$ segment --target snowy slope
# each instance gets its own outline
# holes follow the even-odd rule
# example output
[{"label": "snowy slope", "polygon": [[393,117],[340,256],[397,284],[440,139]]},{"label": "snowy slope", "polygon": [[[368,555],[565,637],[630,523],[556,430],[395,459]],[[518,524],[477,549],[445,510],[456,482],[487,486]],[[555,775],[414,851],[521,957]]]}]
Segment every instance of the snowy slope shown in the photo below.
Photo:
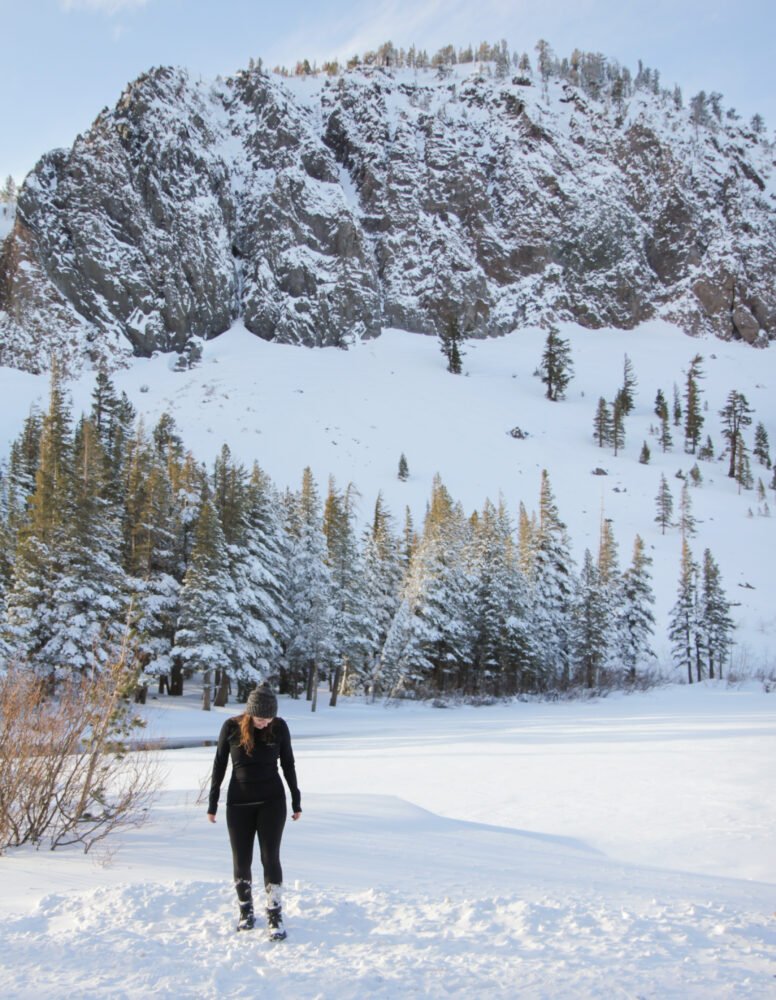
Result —
[{"label": "snowy slope", "polygon": [[[695,459],[683,452],[683,429],[673,428],[674,448],[663,455],[651,431],[655,393],[661,387],[670,402],[674,381],[683,389],[683,376],[694,353],[703,355],[704,426],[719,453],[723,444],[718,413],[731,389],[745,393],[754,411],[754,424],[763,421],[776,450],[776,354],[714,339],[688,339],[668,324],[648,323],[634,331],[589,331],[567,324],[561,332],[570,339],[576,374],[564,402],[549,403],[534,372],[541,356],[545,334],[536,329],[467,344],[463,378],[448,374],[436,339],[390,330],[345,352],[334,348],[318,350],[263,342],[239,326],[204,347],[204,362],[191,372],[173,372],[174,355],[137,360],[115,376],[150,428],[164,411],[172,413],[187,447],[209,465],[225,442],[247,466],[256,459],[280,487],[298,488],[303,467],[310,465],[323,491],[331,473],[342,488],[352,480],[361,492],[361,515],[368,521],[379,490],[400,528],[407,505],[420,526],[435,472],[468,513],[502,494],[515,517],[521,499],[529,511],[537,509],[541,469],[547,468],[562,518],[568,525],[578,566],[587,546],[596,554],[601,516],[612,518],[622,566],[629,563],[634,536],[640,533],[652,558],[659,628],[654,648],[667,664],[666,621],[675,597],[681,545],[677,528],[662,535],[654,520],[660,474],[667,475],[677,512],[682,483],[675,473],[689,470]],[[690,491],[699,534],[691,543],[697,559],[708,545],[717,559],[738,627],[732,661],[743,671],[772,666],[776,620],[773,564],[774,518],[759,515],[756,491],[738,492],[724,462],[700,463],[703,485]],[[593,442],[593,417],[599,395],[611,400],[622,383],[623,356],[628,353],[637,378],[636,409],[626,420],[626,448],[616,457]],[[19,429],[33,399],[45,400],[46,378],[0,368],[0,404],[5,450]],[[89,408],[93,379],[89,374],[72,385],[76,408]],[[396,475],[400,453],[406,453],[411,475],[405,484]],[[653,452],[650,465],[640,465],[637,458],[645,440]],[[753,474],[769,484],[772,473],[753,462]],[[507,433],[517,425],[530,435],[517,441]],[[609,471],[606,477],[590,474],[597,466]]]},{"label": "snowy slope", "polygon": [[[765,791],[776,742],[776,714],[771,697],[753,689],[734,692],[707,685],[585,703],[512,705],[440,711],[420,705],[370,706],[344,700],[335,710],[282,700],[280,712],[291,723],[304,806],[302,819],[286,829],[283,854],[289,939],[273,947],[256,935],[235,935],[229,852],[223,818],[212,828],[195,793],[209,769],[213,749],[166,751],[164,790],[145,828],[122,835],[105,856],[18,851],[1,860],[4,890],[0,906],[0,978],[5,996],[29,1000],[45,992],[53,998],[272,998],[455,997],[689,1000],[741,1000],[774,995],[774,800]],[[180,703],[149,703],[150,729],[214,737],[226,712],[201,713],[193,687]]]}]

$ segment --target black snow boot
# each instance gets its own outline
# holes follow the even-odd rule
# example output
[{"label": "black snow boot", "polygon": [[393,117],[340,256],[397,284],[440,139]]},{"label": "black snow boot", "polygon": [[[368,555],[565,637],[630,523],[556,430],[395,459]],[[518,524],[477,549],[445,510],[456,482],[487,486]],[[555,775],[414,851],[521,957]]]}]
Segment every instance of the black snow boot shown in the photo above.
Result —
[{"label": "black snow boot", "polygon": [[266,886],[267,896],[267,911],[266,909],[267,920],[268,936],[271,941],[277,941],[284,940],[287,936],[284,928],[282,916],[281,893],[281,886],[276,884],[270,884]]},{"label": "black snow boot", "polygon": [[237,931],[252,930],[255,926],[255,919],[252,896],[251,883],[244,880],[238,880],[235,884],[239,901],[240,917],[237,926]]}]

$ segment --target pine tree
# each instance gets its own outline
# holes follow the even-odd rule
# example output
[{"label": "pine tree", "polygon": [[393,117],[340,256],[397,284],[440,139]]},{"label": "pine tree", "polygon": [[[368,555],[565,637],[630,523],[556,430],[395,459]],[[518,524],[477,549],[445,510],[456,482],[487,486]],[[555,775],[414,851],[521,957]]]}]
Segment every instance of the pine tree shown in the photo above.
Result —
[{"label": "pine tree", "polygon": [[107,462],[95,427],[90,420],[82,420],[76,430],[73,448],[74,463],[65,502],[66,521],[57,554],[59,571],[51,608],[50,634],[39,655],[62,676],[73,670],[81,672],[103,665],[119,654],[128,606],[128,583],[121,566],[121,533],[118,515],[109,498],[109,485],[106,469]]},{"label": "pine tree", "polygon": [[27,519],[32,495],[34,491],[40,453],[40,444],[43,420],[42,415],[37,409],[33,408],[24,423],[21,433],[11,446],[7,474],[7,524],[12,538],[16,537]]},{"label": "pine tree", "polygon": [[715,455],[713,443],[710,435],[707,435],[706,441],[703,446],[699,449],[697,455],[699,460],[710,461],[714,460]]},{"label": "pine tree", "polygon": [[447,371],[453,374],[462,374],[462,359],[465,355],[461,348],[464,341],[457,318],[453,317],[448,322],[444,332],[440,333],[440,349],[447,360]]},{"label": "pine tree", "polygon": [[612,419],[610,410],[606,401],[603,397],[600,397],[598,403],[594,420],[594,436],[598,446],[602,448],[610,444],[612,440]]},{"label": "pine tree", "polygon": [[560,338],[558,329],[552,325],[548,332],[542,357],[540,367],[541,380],[547,387],[545,395],[548,400],[557,401],[564,398],[566,389],[573,376],[573,364],[571,359],[569,342]]},{"label": "pine tree", "polygon": [[611,442],[613,446],[615,457],[619,450],[625,446],[625,429],[624,422],[627,411],[625,398],[620,390],[617,395],[614,401],[612,411],[612,427]]},{"label": "pine tree", "polygon": [[736,449],[736,460],[735,479],[739,487],[739,494],[742,489],[748,490],[753,488],[754,483],[748,449],[742,437],[740,437]]},{"label": "pine tree", "polygon": [[651,456],[651,453],[646,441],[644,441],[640,452],[639,459],[640,464],[649,464]]},{"label": "pine tree", "polygon": [[698,383],[704,376],[701,366],[703,360],[702,356],[696,354],[692,359],[686,375],[685,392],[685,450],[694,454],[697,448],[704,420],[702,413]]},{"label": "pine tree", "polygon": [[674,426],[680,426],[682,419],[682,410],[679,390],[677,385],[674,382],[673,389],[673,400],[672,413]]},{"label": "pine tree", "polygon": [[565,526],[560,519],[547,472],[542,470],[539,516],[533,577],[533,603],[534,637],[537,659],[537,685],[543,686],[555,683],[567,688],[571,679],[571,618],[575,597],[575,582],[569,544]]},{"label": "pine tree", "polygon": [[405,506],[405,513],[404,524],[399,552],[403,577],[406,577],[409,571],[410,564],[419,540],[415,529],[411,511],[409,506]]},{"label": "pine tree", "polygon": [[413,617],[417,654],[402,682],[404,687],[410,684],[421,689],[430,686],[439,693],[467,686],[473,636],[467,611],[468,588],[463,567],[463,551],[467,536],[465,519],[459,504],[455,503],[438,475],[434,479],[431,497],[421,537],[413,555],[403,596],[408,598]]},{"label": "pine tree", "polygon": [[230,625],[237,619],[238,611],[234,585],[230,573],[226,544],[216,508],[205,486],[197,520],[194,544],[180,596],[180,613],[171,656],[179,659],[188,671],[203,671],[203,710],[210,710],[214,683],[213,669],[230,672],[234,665],[234,651]]},{"label": "pine tree", "polygon": [[600,682],[601,674],[608,652],[609,634],[606,603],[600,580],[600,576],[589,549],[586,549],[582,568],[574,611],[574,634],[573,638],[576,662],[581,673],[582,683],[588,688],[595,688]]},{"label": "pine tree", "polygon": [[369,612],[364,584],[364,574],[361,549],[356,534],[356,505],[358,494],[353,484],[349,484],[343,494],[337,489],[334,479],[330,476],[328,496],[324,508],[323,525],[327,543],[328,563],[331,576],[333,613],[332,633],[335,650],[334,671],[331,683],[331,706],[336,705],[338,694],[347,689],[351,675],[363,678],[368,667],[370,650],[367,636],[369,629]]},{"label": "pine tree", "polygon": [[669,420],[669,412],[667,403],[662,389],[658,389],[656,395],[654,406],[654,413],[661,420]]},{"label": "pine tree", "polygon": [[327,560],[327,543],[323,528],[321,506],[318,491],[311,471],[309,467],[304,470],[301,490],[295,501],[295,514],[296,526],[292,526],[288,579],[288,608],[290,620],[289,641],[286,652],[288,675],[284,680],[283,687],[296,697],[301,682],[305,683],[307,695],[312,710],[316,711],[319,676],[334,657],[335,651],[332,629],[334,612],[331,575]]},{"label": "pine tree", "polygon": [[618,626],[619,652],[622,663],[632,683],[636,679],[638,665],[655,655],[650,645],[650,638],[654,630],[654,615],[652,610],[654,600],[649,569],[653,561],[646,554],[643,540],[637,535],[635,539],[631,565],[623,576],[623,599]]},{"label": "pine tree", "polygon": [[668,483],[664,474],[661,474],[660,487],[656,498],[657,512],[654,521],[660,525],[662,534],[665,534],[665,528],[671,526],[671,519],[673,515],[673,500]]},{"label": "pine tree", "polygon": [[405,482],[409,477],[409,469],[406,457],[403,452],[400,456],[398,470],[398,477],[400,481]]},{"label": "pine tree", "polygon": [[365,625],[365,639],[368,649],[368,673],[364,680],[370,699],[381,693],[382,650],[386,642],[390,628],[399,606],[399,593],[403,574],[400,557],[398,540],[394,537],[391,517],[384,505],[382,495],[378,493],[371,528],[367,531],[364,541],[364,587],[366,604],[370,612]]},{"label": "pine tree", "polygon": [[289,541],[284,528],[281,502],[268,476],[254,462],[247,488],[244,536],[233,569],[241,614],[248,620],[243,630],[249,638],[250,651],[245,660],[246,670],[237,672],[240,701],[257,678],[278,677],[281,652],[289,643],[291,626],[288,610],[288,581]]},{"label": "pine tree", "polygon": [[635,405],[635,392],[638,382],[633,371],[632,363],[627,354],[624,355],[623,376],[623,384],[618,394],[621,398],[621,404],[624,416],[631,413]]},{"label": "pine tree", "polygon": [[692,512],[692,504],[688,484],[685,480],[682,485],[680,500],[680,516],[679,525],[683,537],[691,538],[697,533],[696,524],[696,520]]},{"label": "pine tree", "polygon": [[473,599],[470,608],[474,630],[472,662],[468,693],[513,694],[531,685],[530,670],[532,659],[528,597],[525,580],[518,569],[511,522],[503,502],[497,508],[487,500],[481,512],[470,519],[471,534],[464,553],[467,575]]},{"label": "pine tree", "polygon": [[17,185],[12,175],[7,175],[4,183],[0,191],[0,202],[7,204],[11,204],[15,202],[17,198]]},{"label": "pine tree", "polygon": [[728,476],[739,480],[739,452],[743,447],[743,429],[751,424],[752,420],[751,415],[752,411],[744,395],[733,389],[727,397],[726,404],[720,412],[723,425],[723,437],[727,440],[730,459],[729,461]]},{"label": "pine tree", "polygon": [[769,469],[771,468],[771,461],[769,451],[769,441],[767,431],[763,423],[758,421],[755,430],[755,438],[753,452],[753,456],[758,459],[759,463]]},{"label": "pine tree", "polygon": [[528,581],[532,580],[535,566],[538,531],[535,516],[529,518],[525,506],[521,500],[519,507],[518,534],[518,566],[523,577]]},{"label": "pine tree", "polygon": [[693,667],[696,661],[696,647],[698,635],[698,619],[697,566],[694,561],[686,538],[683,538],[678,593],[676,602],[670,614],[669,635],[672,645],[673,662],[676,666],[686,669],[689,683],[693,684]]},{"label": "pine tree", "polygon": [[670,426],[668,418],[666,413],[661,419],[660,431],[658,440],[664,453],[670,449],[673,443],[672,436],[670,430]]},{"label": "pine tree", "polygon": [[58,628],[55,611],[58,586],[63,570],[60,556],[66,541],[68,500],[72,460],[71,413],[62,382],[59,365],[55,361],[52,365],[48,409],[41,422],[37,462],[35,466],[34,487],[26,502],[23,520],[19,523],[14,566],[14,578],[6,599],[7,640],[17,656],[25,660],[35,669],[57,676],[42,652]]},{"label": "pine tree", "polygon": [[730,614],[730,605],[722,588],[719,568],[707,547],[704,552],[702,584],[700,606],[700,628],[707,659],[708,676],[712,679],[722,676],[723,664],[732,645],[732,634],[735,626]]}]

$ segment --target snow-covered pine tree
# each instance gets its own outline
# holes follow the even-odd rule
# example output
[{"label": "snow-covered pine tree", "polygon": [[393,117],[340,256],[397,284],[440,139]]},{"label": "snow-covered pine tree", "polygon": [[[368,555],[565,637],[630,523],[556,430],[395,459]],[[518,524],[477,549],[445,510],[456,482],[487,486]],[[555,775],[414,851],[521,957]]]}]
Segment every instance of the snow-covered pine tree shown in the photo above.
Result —
[{"label": "snow-covered pine tree", "polygon": [[404,596],[411,595],[413,622],[417,630],[419,655],[412,676],[405,676],[405,683],[422,688],[428,686],[441,693],[467,686],[473,638],[473,628],[470,618],[469,591],[462,556],[467,536],[466,520],[459,504],[455,503],[437,474],[433,482],[431,499],[424,523],[423,533],[413,555]]},{"label": "snow-covered pine tree", "polygon": [[526,581],[519,570],[512,525],[502,499],[497,508],[487,500],[481,513],[471,521],[471,534],[464,553],[467,571],[472,587],[472,610],[474,621],[473,660],[468,693],[493,693],[499,695],[510,695],[533,686],[531,668],[533,664],[528,613],[528,598]]},{"label": "snow-covered pine tree", "polygon": [[412,514],[409,506],[405,506],[405,512],[404,523],[399,550],[400,563],[405,579],[409,571],[412,558],[419,542],[419,538],[415,529]]},{"label": "snow-covered pine tree", "polygon": [[592,689],[600,683],[601,675],[608,653],[610,632],[606,603],[601,585],[599,573],[589,549],[586,549],[573,609],[573,625],[572,640],[574,655],[574,663],[581,681],[585,687]]},{"label": "snow-covered pine tree", "polygon": [[370,630],[370,611],[365,586],[363,560],[356,529],[356,505],[359,494],[351,482],[343,493],[337,489],[334,478],[330,476],[328,493],[324,508],[323,525],[327,543],[327,559],[331,575],[333,616],[332,631],[335,653],[331,683],[331,707],[335,706],[339,694],[345,692],[352,679],[363,679],[369,666],[370,648],[368,638]]},{"label": "snow-covered pine tree", "polygon": [[62,567],[59,555],[64,543],[68,505],[69,479],[72,469],[71,407],[66,399],[59,366],[56,362],[52,363],[48,410],[42,418],[33,490],[26,501],[21,521],[18,526],[13,580],[6,599],[7,640],[11,646],[14,656],[28,663],[33,669],[47,673],[55,680],[56,674],[41,654],[57,627],[54,606]]},{"label": "snow-covered pine tree", "polygon": [[286,606],[289,542],[284,528],[281,503],[269,477],[254,463],[246,490],[244,518],[239,544],[230,549],[231,569],[235,584],[241,621],[242,650],[236,672],[239,702],[245,701],[250,689],[259,680],[280,677],[282,652],[289,639],[290,621]]},{"label": "snow-covered pine tree", "polygon": [[533,578],[535,563],[538,532],[535,513],[529,518],[525,504],[521,501],[519,505],[518,528],[518,567],[525,580],[530,583]]},{"label": "snow-covered pine tree", "polygon": [[73,447],[73,466],[66,498],[66,518],[57,554],[59,572],[51,606],[51,632],[38,656],[63,676],[74,670],[81,672],[104,664],[118,655],[126,625],[129,585],[121,565],[121,530],[118,512],[111,502],[107,463],[96,429],[91,420],[82,419],[76,429]]},{"label": "snow-covered pine tree", "polygon": [[224,536],[215,506],[205,485],[202,496],[196,527],[194,544],[180,596],[180,613],[171,657],[179,659],[185,670],[191,672],[201,671],[203,676],[203,709],[210,710],[213,691],[214,671],[218,669],[229,671],[233,668],[232,626],[238,614],[238,608],[233,581],[229,571],[229,561]]},{"label": "snow-covered pine tree", "polygon": [[[252,557],[248,540],[248,478],[244,467],[233,460],[228,446],[224,444],[214,464],[212,480],[213,498],[224,535],[230,575],[235,585],[235,599],[236,607],[231,626],[233,648],[232,657],[232,677],[237,681],[237,699],[244,702],[250,689],[269,674],[269,664],[261,654],[272,643],[267,627],[256,613],[257,598],[254,592]],[[216,674],[216,705],[225,704],[229,677],[223,669],[217,669]]]},{"label": "snow-covered pine tree", "polygon": [[304,471],[301,490],[291,506],[291,516],[288,522],[291,536],[288,581],[289,644],[286,651],[287,673],[281,680],[284,689],[297,696],[301,685],[305,684],[312,711],[316,710],[318,682],[321,671],[334,660],[335,652],[333,629],[333,599],[331,575],[327,561],[328,556],[326,538],[323,529],[320,499],[311,469],[307,467]]},{"label": "snow-covered pine tree", "polygon": [[598,579],[598,586],[607,612],[606,621],[604,658],[601,665],[612,670],[617,669],[616,651],[619,644],[618,631],[623,604],[622,575],[619,565],[618,547],[614,536],[612,519],[604,517],[602,512],[600,530],[599,547],[596,568]]},{"label": "snow-covered pine tree", "polygon": [[732,645],[732,636],[735,626],[730,613],[730,606],[721,583],[721,575],[717,564],[708,548],[704,552],[700,601],[700,620],[699,627],[706,656],[708,674],[709,678],[722,677],[724,663]]},{"label": "snow-covered pine tree", "polygon": [[182,580],[189,566],[196,537],[196,533],[207,475],[206,471],[194,458],[190,452],[185,452],[179,459],[174,453],[167,451],[167,459],[175,506],[175,522],[177,577]]},{"label": "snow-covered pine tree", "polygon": [[560,519],[547,470],[542,470],[538,530],[532,582],[532,619],[534,631],[533,637],[537,660],[537,683],[542,687],[557,684],[564,688],[569,686],[571,679],[572,647],[571,639],[572,613],[575,600],[575,588],[574,567],[565,525]]},{"label": "snow-covered pine tree", "polygon": [[7,519],[10,532],[15,537],[27,519],[30,500],[35,489],[36,476],[40,455],[40,446],[43,422],[42,414],[36,408],[32,408],[24,423],[21,433],[11,445],[7,474]]},{"label": "snow-covered pine tree", "polygon": [[377,497],[371,526],[365,533],[363,541],[363,583],[368,614],[365,623],[365,638],[368,648],[368,670],[363,682],[371,700],[381,693],[381,671],[382,667],[381,652],[386,642],[391,625],[398,610],[403,571],[400,558],[398,541],[393,534],[391,517],[380,493]]},{"label": "snow-covered pine tree", "polygon": [[103,365],[98,371],[92,396],[91,418],[97,432],[105,457],[104,465],[107,482],[107,497],[116,505],[124,500],[124,495],[126,455],[133,435],[136,416],[135,410],[126,393],[117,394],[115,387]]},{"label": "snow-covered pine tree", "polygon": [[653,612],[654,600],[649,569],[653,560],[646,554],[643,540],[638,534],[635,539],[631,565],[623,575],[622,586],[623,597],[618,626],[618,647],[619,657],[631,682],[636,681],[638,665],[655,655],[650,645],[650,638],[654,630],[654,616]]},{"label": "snow-covered pine tree", "polygon": [[685,389],[685,451],[695,454],[700,438],[701,431],[704,421],[700,397],[699,381],[704,377],[702,367],[703,357],[697,353],[691,360],[686,376]]},{"label": "snow-covered pine tree", "polygon": [[693,667],[696,662],[697,643],[699,634],[698,601],[698,589],[697,584],[698,568],[693,559],[687,539],[683,536],[682,543],[679,584],[676,602],[671,611],[669,622],[669,636],[672,646],[672,654],[674,665],[687,670],[688,683],[693,684]]}]

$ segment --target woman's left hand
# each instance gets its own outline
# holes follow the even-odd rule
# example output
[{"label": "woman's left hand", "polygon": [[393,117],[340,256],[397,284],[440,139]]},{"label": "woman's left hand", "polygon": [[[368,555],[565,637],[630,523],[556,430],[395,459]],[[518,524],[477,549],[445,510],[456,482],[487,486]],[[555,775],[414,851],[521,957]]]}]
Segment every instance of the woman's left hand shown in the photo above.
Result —
[{"label": "woman's left hand", "polygon": [[296,821],[302,816],[301,811],[299,812],[294,812],[292,815],[292,820]]}]

